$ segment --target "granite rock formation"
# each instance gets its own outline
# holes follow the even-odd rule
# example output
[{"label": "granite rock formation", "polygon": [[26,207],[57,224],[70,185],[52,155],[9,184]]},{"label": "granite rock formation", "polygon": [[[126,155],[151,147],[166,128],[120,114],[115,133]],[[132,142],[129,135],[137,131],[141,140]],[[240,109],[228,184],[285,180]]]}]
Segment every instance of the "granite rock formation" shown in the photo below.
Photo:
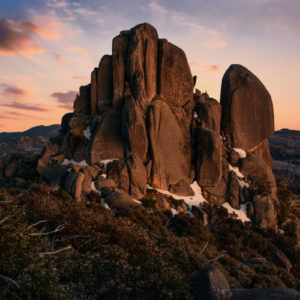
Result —
[{"label": "granite rock formation", "polygon": [[[74,102],[74,112],[63,117],[61,132],[56,138],[50,140],[38,163],[38,172],[47,179],[54,165],[59,166],[61,176],[59,183],[80,202],[91,190],[98,193],[115,207],[131,206],[136,204],[130,198],[139,199],[143,198],[149,185],[154,188],[168,190],[181,196],[195,196],[191,184],[197,181],[206,200],[221,205],[228,201],[234,208],[239,209],[241,204],[248,206],[249,216],[260,227],[277,229],[275,206],[277,199],[267,140],[274,130],[273,107],[271,97],[259,79],[243,66],[231,65],[223,77],[222,85],[221,102],[211,98],[206,94],[194,89],[195,79],[192,75],[184,51],[165,39],[159,39],[156,29],[149,24],[140,24],[127,31],[123,31],[112,41],[112,55],[104,55],[98,67],[92,71],[90,84],[80,87],[79,93]],[[118,204],[117,196],[123,201]],[[109,193],[105,192],[107,189],[114,190]],[[61,168],[65,168],[66,172],[62,172]]]}]

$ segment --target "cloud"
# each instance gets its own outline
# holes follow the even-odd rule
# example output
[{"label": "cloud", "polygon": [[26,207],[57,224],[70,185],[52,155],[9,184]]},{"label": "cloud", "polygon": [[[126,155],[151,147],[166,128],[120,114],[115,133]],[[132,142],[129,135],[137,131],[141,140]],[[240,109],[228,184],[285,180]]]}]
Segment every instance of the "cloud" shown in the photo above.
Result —
[{"label": "cloud", "polygon": [[[38,43],[34,41],[32,37],[33,35],[33,31],[29,31],[25,29],[23,24],[1,18],[0,21],[0,55],[12,55],[19,54],[38,53],[42,53],[45,49]],[[29,28],[29,22],[25,27]]]},{"label": "cloud", "polygon": [[214,31],[210,30],[209,32],[210,38],[206,41],[204,43],[205,46],[209,48],[223,48],[227,46],[227,45],[226,41],[222,39],[216,31]]},{"label": "cloud", "polygon": [[205,70],[208,71],[218,72],[220,70],[218,66],[216,65],[211,64],[209,65],[204,65]]},{"label": "cloud", "polygon": [[68,7],[68,3],[66,1],[62,1],[52,0],[50,1],[48,1],[47,6],[57,8],[63,8]]},{"label": "cloud", "polygon": [[13,101],[10,103],[0,104],[0,106],[4,107],[8,107],[12,108],[25,110],[34,111],[44,112],[49,111],[48,109],[37,106],[30,105],[22,103],[18,101]]},{"label": "cloud", "polygon": [[72,77],[72,79],[83,81],[84,80],[88,80],[89,78],[89,77],[84,75],[78,74],[73,74]]},{"label": "cloud", "polygon": [[60,24],[49,19],[41,19],[40,21],[42,25],[38,25],[31,22],[17,21],[9,19],[1,18],[0,21],[0,55],[17,55],[15,54],[27,55],[30,53],[41,53],[45,51],[44,47],[38,42],[38,38],[45,39],[56,39],[61,37],[59,32],[61,24]]},{"label": "cloud", "polygon": [[50,95],[52,97],[56,99],[56,100],[59,104],[58,106],[65,109],[69,110],[73,110],[73,103],[77,94],[77,92],[75,91],[69,91],[64,93],[62,92],[55,92]]},{"label": "cloud", "polygon": [[85,48],[77,47],[73,47],[71,46],[67,48],[66,47],[66,51],[78,53],[81,52],[89,52],[89,50]]},{"label": "cloud", "polygon": [[220,69],[217,65],[213,64],[203,64],[200,62],[190,62],[191,67],[192,66],[198,67],[201,69],[198,71],[203,72],[208,72],[212,71],[214,72],[218,72]]},{"label": "cloud", "polygon": [[54,57],[60,65],[64,65],[65,63],[65,58],[61,55],[55,52],[52,53]]},{"label": "cloud", "polygon": [[29,92],[21,88],[14,85],[2,84],[0,84],[0,87],[2,87],[2,95],[4,95],[6,97],[13,98],[17,98],[19,99],[25,97],[29,95]]}]

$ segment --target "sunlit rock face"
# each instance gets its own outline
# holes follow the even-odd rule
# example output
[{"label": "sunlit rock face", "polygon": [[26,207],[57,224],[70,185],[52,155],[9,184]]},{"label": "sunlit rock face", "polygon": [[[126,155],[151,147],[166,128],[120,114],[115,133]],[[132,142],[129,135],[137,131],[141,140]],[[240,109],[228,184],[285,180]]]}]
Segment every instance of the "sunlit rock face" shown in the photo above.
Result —
[{"label": "sunlit rock face", "polygon": [[[203,194],[206,200],[238,211],[241,206],[248,207],[248,216],[262,228],[276,228],[276,214],[274,208],[276,201],[276,189],[272,172],[269,170],[271,165],[267,139],[274,131],[273,109],[271,97],[259,79],[243,66],[231,65],[224,75],[222,83],[221,102],[211,98],[206,94],[194,89],[194,81],[184,51],[165,39],[160,39],[156,30],[151,24],[143,23],[123,32],[114,38],[112,44],[112,55],[104,55],[100,61],[99,66],[92,71],[90,84],[80,87],[80,91],[74,102],[74,112],[63,117],[61,133],[49,142],[38,164],[38,171],[43,177],[55,165],[65,168],[69,174],[62,173],[58,183],[67,190],[79,201],[92,190],[107,198],[117,207],[119,201],[113,197],[125,193],[134,199],[142,199],[149,187],[159,189],[173,193],[174,197],[182,196],[187,202],[189,196],[199,204],[197,197]],[[133,202],[125,200],[120,207]],[[266,185],[256,184],[261,178]],[[111,195],[110,190],[118,191]]]}]

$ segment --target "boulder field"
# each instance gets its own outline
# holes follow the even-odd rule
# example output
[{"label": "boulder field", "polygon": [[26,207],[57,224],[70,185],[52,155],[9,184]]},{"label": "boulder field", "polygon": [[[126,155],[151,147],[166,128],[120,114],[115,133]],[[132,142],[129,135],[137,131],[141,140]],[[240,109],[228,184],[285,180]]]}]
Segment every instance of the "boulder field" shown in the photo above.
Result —
[{"label": "boulder field", "polygon": [[[150,188],[168,191],[183,197],[195,197],[191,184],[197,182],[205,199],[218,205],[228,204],[234,209],[245,207],[249,218],[263,229],[272,228],[277,230],[277,219],[275,209],[278,200],[275,181],[272,171],[272,162],[269,151],[268,138],[274,131],[274,116],[271,96],[259,79],[246,68],[240,65],[231,65],[223,76],[220,102],[194,88],[197,77],[193,77],[184,51],[165,39],[160,39],[155,28],[149,24],[144,23],[122,32],[114,38],[112,44],[112,55],[104,55],[99,64],[91,73],[91,82],[85,86],[81,86],[74,102],[74,111],[63,116],[60,133],[56,138],[50,139],[38,162],[37,170],[41,176],[51,184],[59,185],[64,188],[78,201],[83,201],[86,195],[93,191],[100,194],[104,201],[114,206],[137,206],[137,199],[142,199]],[[4,172],[10,172],[11,167]]]}]

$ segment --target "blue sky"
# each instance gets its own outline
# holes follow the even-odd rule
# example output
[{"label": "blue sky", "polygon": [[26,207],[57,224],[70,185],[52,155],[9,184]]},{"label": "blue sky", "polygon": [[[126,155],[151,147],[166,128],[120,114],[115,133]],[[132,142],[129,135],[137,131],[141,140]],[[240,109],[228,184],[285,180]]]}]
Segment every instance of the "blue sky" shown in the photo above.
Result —
[{"label": "blue sky", "polygon": [[300,0],[205,0],[179,1],[175,0],[139,1],[135,0],[127,1],[101,1],[89,0],[85,1],[49,0],[33,1],[12,0],[0,2],[0,131],[22,130],[34,125],[59,123],[62,115],[71,109],[71,105],[80,85],[89,83],[90,73],[104,54],[110,54],[112,39],[122,30],[129,29],[139,23],[148,22],[157,28],[160,37],[165,38],[182,48],[186,52],[193,74],[198,76],[197,87],[202,91],[206,91],[219,101],[221,78],[230,64],[238,63],[247,67],[260,78],[271,94],[274,102],[276,128],[300,129],[300,106],[299,102],[300,86],[298,82],[300,75],[300,19]]}]

